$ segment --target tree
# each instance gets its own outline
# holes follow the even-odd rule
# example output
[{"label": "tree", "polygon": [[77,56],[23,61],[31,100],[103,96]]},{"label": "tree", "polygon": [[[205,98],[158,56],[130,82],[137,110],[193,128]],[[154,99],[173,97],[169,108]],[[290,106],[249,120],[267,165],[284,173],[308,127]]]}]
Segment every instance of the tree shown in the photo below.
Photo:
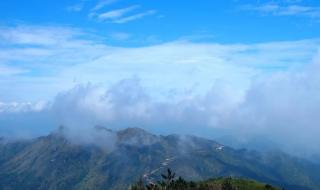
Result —
[{"label": "tree", "polygon": [[162,183],[164,183],[165,187],[168,187],[173,184],[175,176],[175,172],[174,174],[168,167],[167,172],[166,176],[165,174],[161,174],[161,175],[163,179]]},{"label": "tree", "polygon": [[132,185],[130,189],[133,190],[145,190],[145,187],[142,177],[140,177],[138,182],[136,184]]},{"label": "tree", "polygon": [[226,177],[228,178],[225,178],[222,184],[222,190],[235,190],[235,189],[232,185],[231,180],[232,182],[232,178],[230,177]]},{"label": "tree", "polygon": [[[248,190],[248,189],[252,190],[256,190],[256,184],[252,185],[253,186],[248,186],[248,181],[239,179],[232,179],[231,177],[214,179],[210,181],[201,182],[187,181],[180,177],[177,179],[175,179],[175,173],[168,169],[166,174],[161,174],[161,179],[156,183],[150,183],[146,185],[141,178],[135,185],[131,186],[131,190]],[[279,190],[279,188],[276,188],[268,184],[261,184],[257,183],[260,187],[257,189],[272,190]]]}]

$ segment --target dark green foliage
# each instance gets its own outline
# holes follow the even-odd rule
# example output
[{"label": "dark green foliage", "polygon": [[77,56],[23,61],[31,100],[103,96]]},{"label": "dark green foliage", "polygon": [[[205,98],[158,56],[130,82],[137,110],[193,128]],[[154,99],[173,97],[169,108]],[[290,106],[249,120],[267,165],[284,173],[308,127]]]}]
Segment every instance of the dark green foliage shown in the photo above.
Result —
[{"label": "dark green foliage", "polygon": [[232,185],[232,178],[230,177],[228,177],[224,179],[222,185],[222,190],[235,190],[235,189]]},{"label": "dark green foliage", "polygon": [[161,174],[162,180],[158,181],[156,184],[152,183],[146,185],[140,180],[136,184],[132,185],[131,190],[281,190],[268,184],[264,184],[252,181],[241,179],[234,179],[230,177],[213,179],[205,182],[201,182],[187,181],[180,177],[177,179],[175,179],[175,174],[169,168],[166,174]]},{"label": "dark green foliage", "polygon": [[273,187],[269,184],[267,184],[265,185],[266,189],[273,189]]},{"label": "dark green foliage", "polygon": [[131,190],[140,190],[144,189],[145,186],[143,181],[141,177],[140,178],[139,180],[136,184],[132,185]]}]

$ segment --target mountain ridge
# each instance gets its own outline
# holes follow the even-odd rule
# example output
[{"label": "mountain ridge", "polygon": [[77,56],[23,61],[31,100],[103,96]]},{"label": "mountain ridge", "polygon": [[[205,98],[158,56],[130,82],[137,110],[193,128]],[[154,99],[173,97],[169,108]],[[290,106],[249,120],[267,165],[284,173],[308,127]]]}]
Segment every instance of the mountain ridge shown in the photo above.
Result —
[{"label": "mountain ridge", "polygon": [[[156,181],[159,175],[165,168],[169,167],[188,180],[205,180],[213,177],[226,176],[231,176],[249,178],[295,190],[315,190],[320,187],[319,181],[320,167],[307,161],[298,159],[282,153],[263,153],[243,149],[238,150],[221,144],[215,141],[189,135],[176,135],[158,136],[138,128],[130,128],[117,131],[108,130],[104,128],[93,128],[98,131],[99,135],[104,134],[109,138],[115,138],[116,142],[113,149],[105,149],[95,143],[74,143],[60,133],[52,133],[48,135],[27,141],[5,143],[0,145],[0,182],[0,189],[21,189],[22,185],[26,189],[101,189],[125,189],[132,183],[142,176],[145,181]],[[101,143],[110,141],[101,141]]]}]

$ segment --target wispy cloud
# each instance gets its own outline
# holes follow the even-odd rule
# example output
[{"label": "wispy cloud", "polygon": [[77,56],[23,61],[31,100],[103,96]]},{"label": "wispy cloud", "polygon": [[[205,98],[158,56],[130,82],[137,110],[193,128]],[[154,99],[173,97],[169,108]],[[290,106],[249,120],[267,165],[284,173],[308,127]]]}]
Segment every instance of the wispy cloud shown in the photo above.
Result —
[{"label": "wispy cloud", "polygon": [[122,32],[114,32],[109,35],[112,39],[116,40],[120,40],[120,41],[129,39],[131,36],[131,34],[130,33]]},{"label": "wispy cloud", "polygon": [[[232,83],[236,82],[240,86],[245,85],[249,78],[258,73],[280,71],[301,66],[309,61],[316,52],[319,45],[319,40],[312,40],[288,42],[278,42],[246,45],[248,44],[227,45],[202,43],[194,43],[187,41],[178,41],[151,46],[131,48],[112,47],[95,40],[81,37],[82,32],[74,28],[39,26],[18,26],[14,27],[2,27],[0,35],[7,34],[1,39],[0,61],[7,64],[1,66],[1,74],[6,73],[11,75],[28,72],[26,76],[7,79],[1,77],[0,84],[1,98],[10,97],[7,93],[14,90],[8,90],[12,84],[18,82],[14,89],[15,94],[25,94],[26,98],[31,94],[38,94],[44,97],[52,97],[57,91],[72,87],[76,83],[84,83],[88,82],[97,83],[108,81],[115,81],[135,75],[139,76],[144,81],[149,81],[147,85],[157,91],[165,87],[164,92],[174,88],[176,92],[193,87],[185,84],[195,84],[199,90],[207,88],[205,81],[225,80]],[[126,33],[113,33],[113,37],[120,39],[127,39],[130,35]],[[167,78],[162,77],[163,72],[167,73]],[[27,86],[30,90],[25,91]],[[159,82],[158,78],[163,78]],[[49,91],[47,86],[51,86]],[[47,93],[39,93],[44,91]]]},{"label": "wispy cloud", "polygon": [[19,74],[26,73],[29,71],[27,70],[22,68],[9,66],[3,65],[0,64],[0,77],[3,76],[10,76]]},{"label": "wispy cloud", "polygon": [[137,12],[140,7],[139,5],[133,5],[131,6],[119,9],[117,9],[101,13],[94,12],[90,12],[89,17],[94,18],[95,18],[101,21],[105,21],[113,23],[122,24],[132,21],[140,19],[147,16],[155,14],[157,12],[154,10],[149,10]]},{"label": "wispy cloud", "polygon": [[[96,41],[91,41],[88,36],[83,37],[81,32],[77,29],[65,27],[47,26],[19,25],[18,26],[8,27],[0,27],[0,64],[0,86],[8,85],[6,91],[9,90],[8,94],[1,90],[0,95],[0,99],[11,99],[12,95],[16,93],[17,88],[12,89],[8,84],[15,85],[20,82],[25,84],[25,85],[33,83],[35,88],[39,85],[31,82],[35,80],[38,81],[37,77],[41,76],[43,84],[57,79],[51,77],[57,70],[67,65],[79,63],[83,61],[89,61],[106,52],[107,46],[103,45]],[[32,89],[32,85],[27,88],[27,86],[23,87],[25,90]],[[8,76],[18,76],[14,79]]]},{"label": "wispy cloud", "polygon": [[108,5],[110,5],[117,2],[118,1],[120,0],[101,0],[90,10],[93,11],[97,11]]},{"label": "wispy cloud", "polygon": [[[99,0],[96,5],[92,8],[91,9],[91,14],[96,13],[94,12],[98,11],[103,8],[114,3],[118,2],[120,0]],[[79,0],[79,2],[75,4],[71,5],[66,8],[67,11],[76,12],[82,11],[84,9],[85,5],[89,0]]]},{"label": "wispy cloud", "polygon": [[121,18],[130,12],[137,9],[138,8],[140,7],[138,5],[134,5],[132,6],[120,9],[118,9],[102,13],[98,15],[98,19],[100,20],[109,21],[115,21],[120,18]]},{"label": "wispy cloud", "polygon": [[13,27],[0,27],[0,37],[1,41],[0,44],[2,43],[6,44],[11,43],[9,44],[31,45],[29,44],[36,45],[52,45],[60,43],[69,39],[75,36],[76,35],[80,35],[80,33],[76,34],[77,33],[75,29],[64,27],[59,27],[43,26],[41,27],[25,25],[19,25],[21,26]]},{"label": "wispy cloud", "polygon": [[80,4],[75,4],[67,7],[66,9],[67,11],[76,12],[82,11],[83,7],[84,7],[83,3],[78,3]]},{"label": "wispy cloud", "polygon": [[120,24],[127,23],[127,22],[143,18],[143,17],[155,14],[157,12],[154,10],[150,10],[140,13],[125,17],[124,17],[114,20],[114,23],[118,23]]},{"label": "wispy cloud", "polygon": [[316,7],[306,6],[295,4],[282,5],[275,3],[267,3],[269,4],[257,5],[246,5],[241,7],[242,10],[258,12],[264,14],[270,14],[276,16],[302,16],[314,18],[319,18],[320,16],[320,7]]},{"label": "wispy cloud", "polygon": [[74,12],[79,12],[83,10],[85,6],[85,5],[88,0],[79,0],[79,2],[75,4],[71,5],[66,8],[67,11]]},{"label": "wispy cloud", "polygon": [[[148,86],[154,86],[158,91],[163,88],[163,92],[172,88],[187,89],[186,84],[194,84],[200,89],[206,88],[206,84],[201,81],[205,78],[213,81],[221,77],[231,82],[246,84],[248,77],[258,72],[283,70],[289,67],[298,67],[311,58],[319,44],[318,40],[256,44],[248,45],[244,44],[232,45],[197,43],[186,41],[178,41],[151,46],[135,48],[128,48],[112,47],[90,38],[77,29],[45,26],[18,26],[3,28],[1,34],[13,33],[14,35],[3,37],[0,53],[0,61],[10,67],[29,71],[27,75],[10,80],[6,79],[0,80],[0,97],[7,98],[14,98],[5,94],[11,88],[9,84],[18,83],[15,89],[10,91],[15,94],[25,94],[25,99],[31,98],[35,99],[52,96],[54,92],[68,88],[76,83],[115,81],[115,80],[136,75],[149,82]],[[114,33],[109,36],[119,40],[129,39],[130,34],[124,33]],[[166,80],[159,81],[154,79],[163,75],[163,72],[168,73]],[[42,92],[44,87],[46,93],[30,93],[37,91]],[[48,91],[49,84],[53,85]],[[190,81],[190,74],[194,75]],[[176,73],[177,69],[183,72]],[[20,89],[27,90],[22,93]],[[29,40],[26,36],[31,36]],[[29,85],[29,89],[24,88]],[[157,83],[159,88],[153,82]],[[145,52],[149,52],[147,56]],[[176,82],[168,82],[171,80]]]},{"label": "wispy cloud", "polygon": [[4,113],[2,112],[9,113],[13,113],[30,112],[38,112],[42,111],[47,108],[48,104],[45,102],[39,102],[41,101],[33,103],[29,102],[0,102],[0,113]]}]

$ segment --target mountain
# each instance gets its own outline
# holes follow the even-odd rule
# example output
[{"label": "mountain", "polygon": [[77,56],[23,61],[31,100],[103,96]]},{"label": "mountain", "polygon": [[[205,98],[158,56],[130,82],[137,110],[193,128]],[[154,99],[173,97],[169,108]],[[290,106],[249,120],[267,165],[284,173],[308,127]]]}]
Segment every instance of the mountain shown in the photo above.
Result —
[{"label": "mountain", "polygon": [[290,156],[280,152],[259,152],[242,149],[240,150],[225,146],[215,141],[193,136],[184,136],[176,135],[160,136],[151,134],[139,128],[130,128],[118,131],[112,131],[102,127],[94,128],[95,141],[84,139],[84,137],[72,138],[65,128],[61,128],[52,134],[31,140],[11,141],[4,140],[0,141],[0,189],[7,190],[26,190],[43,189],[47,190],[100,189],[127,189],[129,185],[136,181],[141,177],[147,182],[156,181],[162,172],[169,168],[187,180],[205,180],[213,177],[230,176],[253,179],[285,188],[291,190],[313,190],[320,189],[320,166],[310,162]]}]

